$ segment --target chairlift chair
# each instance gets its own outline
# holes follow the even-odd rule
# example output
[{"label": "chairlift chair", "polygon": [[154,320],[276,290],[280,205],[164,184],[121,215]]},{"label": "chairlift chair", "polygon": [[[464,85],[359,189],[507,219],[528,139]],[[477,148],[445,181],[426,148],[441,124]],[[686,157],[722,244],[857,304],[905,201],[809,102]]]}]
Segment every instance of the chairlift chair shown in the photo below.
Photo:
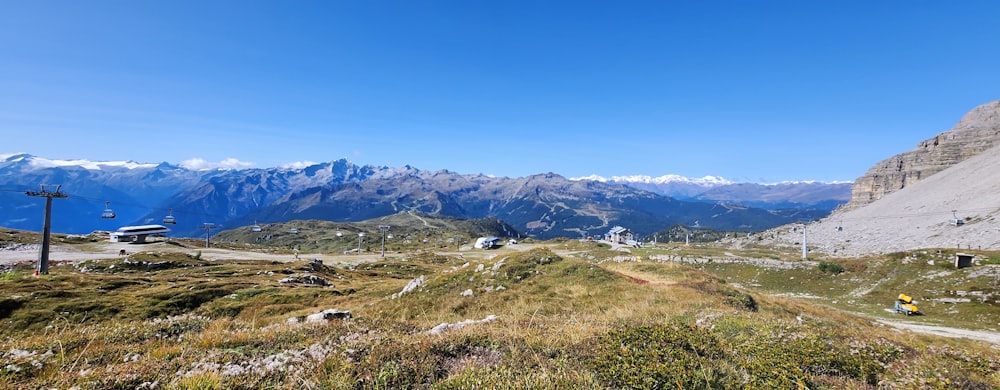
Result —
[{"label": "chairlift chair", "polygon": [[113,210],[110,209],[110,201],[105,201],[106,207],[101,216],[101,218],[106,219],[112,219],[116,218],[116,215]]},{"label": "chairlift chair", "polygon": [[175,218],[172,214],[172,207],[169,211],[168,215],[163,218],[162,222],[165,224],[176,224],[176,222]]},{"label": "chairlift chair", "polygon": [[953,216],[953,218],[949,221],[951,225],[955,226],[959,226],[964,224],[964,219],[959,218],[956,214],[957,210],[952,210]]}]

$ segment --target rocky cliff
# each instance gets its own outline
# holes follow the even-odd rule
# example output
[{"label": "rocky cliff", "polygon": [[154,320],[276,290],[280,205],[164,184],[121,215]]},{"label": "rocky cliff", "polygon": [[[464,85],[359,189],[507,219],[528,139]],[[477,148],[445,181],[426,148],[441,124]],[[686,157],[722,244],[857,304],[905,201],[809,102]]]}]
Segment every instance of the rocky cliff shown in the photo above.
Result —
[{"label": "rocky cliff", "polygon": [[851,200],[841,210],[855,209],[875,201],[893,192],[914,184],[932,175],[1000,144],[1000,101],[995,101],[977,107],[968,113],[951,129],[918,144],[916,148],[881,161],[871,168],[854,182]]}]

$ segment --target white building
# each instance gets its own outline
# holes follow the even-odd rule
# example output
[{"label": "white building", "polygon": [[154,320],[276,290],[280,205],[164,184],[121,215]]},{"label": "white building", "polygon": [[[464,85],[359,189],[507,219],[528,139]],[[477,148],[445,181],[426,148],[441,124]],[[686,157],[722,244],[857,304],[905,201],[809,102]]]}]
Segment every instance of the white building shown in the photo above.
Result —
[{"label": "white building", "polygon": [[117,231],[110,233],[110,242],[126,242],[143,243],[148,236],[161,236],[170,232],[170,229],[160,225],[142,225],[138,226],[128,226],[120,227]]},{"label": "white building", "polygon": [[479,237],[476,241],[473,248],[482,249],[488,249],[492,248],[497,245],[499,241],[499,237]]}]

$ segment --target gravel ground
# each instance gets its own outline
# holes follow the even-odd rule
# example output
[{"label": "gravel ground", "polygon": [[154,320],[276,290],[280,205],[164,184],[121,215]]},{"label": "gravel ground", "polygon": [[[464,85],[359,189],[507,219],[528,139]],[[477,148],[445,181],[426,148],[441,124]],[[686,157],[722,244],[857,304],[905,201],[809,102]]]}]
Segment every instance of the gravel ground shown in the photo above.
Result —
[{"label": "gravel ground", "polygon": [[[888,195],[875,202],[854,210],[836,213],[820,221],[808,224],[806,241],[810,249],[834,256],[852,257],[870,254],[880,254],[928,248],[948,248],[1000,250],[1000,152],[1000,148],[993,148],[912,185]],[[747,244],[780,246],[794,248],[800,247],[802,240],[802,224],[784,226],[756,234],[749,238],[730,239],[731,243],[737,247]],[[959,226],[951,224],[954,215],[966,222]]]},{"label": "gravel ground", "polygon": [[988,342],[995,345],[1000,346],[1000,333],[985,331],[979,331],[964,329],[946,327],[930,325],[916,324],[898,321],[878,320],[878,322],[892,327],[898,329],[933,335],[956,338],[965,338]]},{"label": "gravel ground", "polygon": [[[288,254],[284,255],[212,248],[185,248],[159,241],[142,244],[103,242],[80,245],[64,245],[54,244],[50,246],[49,258],[50,262],[71,262],[95,259],[115,258],[119,257],[119,252],[124,249],[126,253],[147,252],[177,252],[191,254],[201,252],[201,258],[208,260],[245,259],[288,262],[297,260],[295,256]],[[28,244],[13,246],[0,250],[0,264],[32,263],[38,261],[40,244]],[[355,263],[375,260],[379,254],[347,255],[333,255],[313,253],[300,253],[298,259],[314,259],[318,258],[329,263],[342,262]]]}]

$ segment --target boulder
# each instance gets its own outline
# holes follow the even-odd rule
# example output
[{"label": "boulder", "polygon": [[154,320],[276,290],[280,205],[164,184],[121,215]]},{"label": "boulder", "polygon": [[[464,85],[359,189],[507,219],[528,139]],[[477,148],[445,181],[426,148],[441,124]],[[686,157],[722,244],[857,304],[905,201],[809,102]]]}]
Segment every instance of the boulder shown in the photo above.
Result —
[{"label": "boulder", "polygon": [[317,313],[311,314],[305,317],[305,322],[327,322],[331,320],[338,319],[344,320],[353,318],[350,311],[342,311],[335,309],[328,309]]}]

